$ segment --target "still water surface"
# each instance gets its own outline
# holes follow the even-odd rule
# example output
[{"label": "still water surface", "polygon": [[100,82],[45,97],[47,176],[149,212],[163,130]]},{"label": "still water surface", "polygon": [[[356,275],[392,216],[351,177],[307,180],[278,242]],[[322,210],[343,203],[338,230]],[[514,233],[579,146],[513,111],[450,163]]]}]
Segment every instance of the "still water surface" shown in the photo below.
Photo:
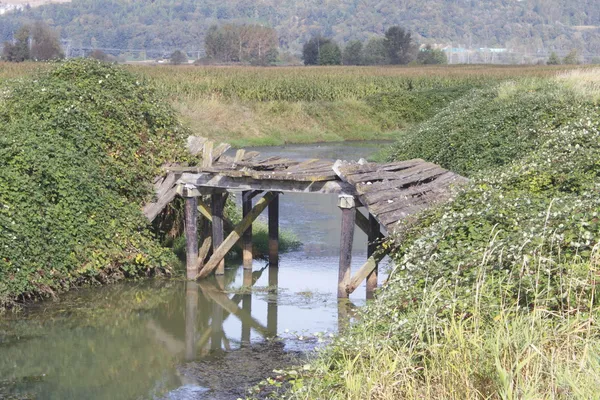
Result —
[{"label": "still water surface", "polygon": [[[318,343],[313,333],[320,332],[326,336],[337,331],[339,320],[344,320],[350,308],[364,304],[365,292],[364,285],[351,295],[351,304],[338,304],[336,293],[340,227],[340,212],[337,207],[337,196],[285,194],[280,201],[280,229],[292,232],[303,244],[300,250],[281,255],[279,268],[267,268],[263,261],[255,261],[253,272],[245,272],[236,261],[228,264],[225,277],[193,283],[176,280],[156,280],[77,290],[64,295],[58,300],[30,306],[20,315],[0,320],[0,399],[235,399],[244,395],[244,391],[273,370],[294,363]],[[277,155],[292,158],[356,159],[370,156],[381,149],[382,143],[345,144],[301,145],[256,149],[266,156]],[[356,229],[352,268],[358,268],[366,259],[366,235]],[[250,282],[255,286],[251,293],[239,289]]]}]

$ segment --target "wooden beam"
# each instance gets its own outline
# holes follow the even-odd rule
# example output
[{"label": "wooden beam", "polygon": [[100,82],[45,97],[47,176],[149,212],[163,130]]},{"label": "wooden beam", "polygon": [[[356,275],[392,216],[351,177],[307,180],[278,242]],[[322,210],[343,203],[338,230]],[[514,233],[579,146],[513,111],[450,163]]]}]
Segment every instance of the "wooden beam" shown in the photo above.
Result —
[{"label": "wooden beam", "polygon": [[374,255],[370,256],[366,263],[361,266],[354,276],[350,279],[349,283],[346,288],[348,295],[354,292],[360,285],[373,271],[377,266],[380,261],[387,255],[387,252],[376,252]]},{"label": "wooden beam", "polygon": [[203,147],[202,164],[203,167],[210,167],[212,166],[213,156],[213,152],[214,142],[210,141],[206,141],[208,142],[205,142]]},{"label": "wooden beam", "polygon": [[338,277],[338,298],[346,298],[350,295],[347,291],[347,287],[350,282],[351,272],[352,246],[354,235],[354,229],[356,213],[355,201],[353,196],[340,196],[338,205],[342,211],[342,220],[340,244],[339,272]]},{"label": "wooden beam", "polygon": [[[246,270],[252,270],[253,256],[252,228],[252,224],[250,224],[249,228],[244,231],[242,238],[243,268]],[[252,208],[252,191],[244,191],[242,195],[242,205],[243,217],[245,217],[251,212]]]},{"label": "wooden beam", "polygon": [[[212,223],[212,212],[211,207],[199,198],[198,201],[198,209],[201,214],[209,221]],[[227,218],[223,216],[223,224],[225,231],[229,231],[233,230],[234,226],[232,222]]]},{"label": "wooden beam", "polygon": [[278,266],[279,262],[279,194],[276,194],[274,198],[269,205],[268,210],[268,232],[269,240],[268,244],[269,250],[269,266],[274,267]]},{"label": "wooden beam", "polygon": [[196,335],[198,311],[198,299],[199,289],[196,282],[187,281],[186,284],[186,297],[185,320],[185,357],[187,361],[193,361],[196,357]]},{"label": "wooden beam", "polygon": [[211,165],[217,162],[222,155],[230,148],[231,148],[231,145],[226,143],[221,143],[213,149],[212,154],[212,161]]},{"label": "wooden beam", "polygon": [[269,179],[258,180],[246,177],[235,178],[221,175],[217,173],[183,173],[178,182],[182,184],[189,184],[204,188],[213,188],[222,190],[237,191],[253,190],[298,193],[337,194],[342,194],[355,195],[356,191],[353,185],[337,180],[317,182],[296,181]]},{"label": "wooden beam", "polygon": [[[211,258],[197,276],[198,279],[207,277],[221,262],[227,253],[236,243],[241,237],[243,233],[272,201],[276,197],[276,193],[267,193],[264,197],[260,199],[250,213],[245,217],[242,220],[222,243],[215,249]],[[213,242],[215,240],[213,236]]]},{"label": "wooden beam", "polygon": [[[379,231],[380,227],[379,223],[373,215],[369,214],[370,233],[368,236],[368,258],[374,255],[377,249],[378,245],[378,241],[380,237]],[[376,261],[375,266],[367,277],[366,292],[366,298],[371,300],[374,296],[374,291],[376,290],[378,282],[378,264]]]},{"label": "wooden beam", "polygon": [[186,273],[187,279],[195,279],[195,277],[198,273],[197,269],[198,251],[197,209],[197,197],[187,197],[185,201],[184,215],[185,221],[184,225],[186,241]]},{"label": "wooden beam", "polygon": [[166,194],[158,198],[156,202],[146,204],[143,209],[143,213],[150,222],[153,222],[156,218],[169,203],[176,197],[177,193],[177,187],[173,187],[164,193]]},{"label": "wooden beam", "polygon": [[[212,235],[213,255],[222,243],[224,237],[223,214],[224,206],[225,202],[225,198],[223,194],[214,194],[211,196],[212,220]],[[224,258],[221,258],[216,266],[217,271],[216,272],[217,275],[224,275]]]}]

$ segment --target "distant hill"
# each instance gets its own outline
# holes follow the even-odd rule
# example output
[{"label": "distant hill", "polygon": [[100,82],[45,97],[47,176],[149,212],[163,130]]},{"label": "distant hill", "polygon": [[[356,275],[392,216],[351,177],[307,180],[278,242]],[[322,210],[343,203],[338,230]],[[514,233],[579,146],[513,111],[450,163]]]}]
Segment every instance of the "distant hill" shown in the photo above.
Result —
[{"label": "distant hill", "polygon": [[274,27],[278,31],[281,49],[298,53],[302,45],[311,35],[319,33],[331,37],[341,43],[354,39],[364,40],[383,33],[386,28],[396,24],[408,28],[419,42],[446,44],[455,47],[501,47],[529,53],[556,51],[561,55],[574,48],[587,55],[600,55],[600,7],[597,0],[319,0],[159,0],[147,1],[131,0],[75,0],[66,4],[50,4],[0,16],[0,40],[9,40],[20,24],[27,21],[41,19],[60,30],[62,38],[69,38],[74,46],[99,47],[113,49],[146,49],[152,51],[181,49],[188,50],[202,50],[204,34],[210,25],[223,22],[246,22],[259,23]]}]

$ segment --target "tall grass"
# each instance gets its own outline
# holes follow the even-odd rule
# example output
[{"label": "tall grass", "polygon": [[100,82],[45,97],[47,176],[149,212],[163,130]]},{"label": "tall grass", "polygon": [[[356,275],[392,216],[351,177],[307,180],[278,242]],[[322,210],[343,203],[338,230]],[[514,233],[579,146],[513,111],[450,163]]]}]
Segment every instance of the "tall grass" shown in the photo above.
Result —
[{"label": "tall grass", "polygon": [[[472,399],[594,399],[600,392],[600,328],[596,322],[600,315],[596,290],[600,259],[597,250],[589,262],[572,262],[560,285],[550,287],[539,280],[536,285],[536,300],[528,310],[511,300],[506,290],[519,282],[490,281],[483,273],[471,289],[471,295],[460,309],[455,306],[447,313],[440,313],[437,303],[448,286],[447,282],[439,281],[432,285],[417,308],[409,308],[399,315],[399,323],[409,335],[409,340],[399,340],[391,330],[386,331],[376,324],[356,325],[349,335],[343,336],[311,364],[312,379],[297,381],[293,391],[287,395],[293,399]],[[567,307],[559,309],[548,308],[549,301],[555,296],[575,299]],[[538,256],[534,261],[541,269],[538,274],[542,276],[548,259]],[[384,313],[375,304],[363,313]]]}]

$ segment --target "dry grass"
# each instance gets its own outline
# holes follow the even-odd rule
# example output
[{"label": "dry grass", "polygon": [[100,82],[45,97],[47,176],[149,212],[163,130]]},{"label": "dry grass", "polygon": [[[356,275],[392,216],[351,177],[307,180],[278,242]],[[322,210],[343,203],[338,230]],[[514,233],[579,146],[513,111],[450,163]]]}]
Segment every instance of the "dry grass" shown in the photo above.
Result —
[{"label": "dry grass", "polygon": [[592,69],[573,70],[562,73],[558,75],[557,79],[565,83],[587,98],[591,98],[595,100],[600,100],[600,68],[590,68]]}]

